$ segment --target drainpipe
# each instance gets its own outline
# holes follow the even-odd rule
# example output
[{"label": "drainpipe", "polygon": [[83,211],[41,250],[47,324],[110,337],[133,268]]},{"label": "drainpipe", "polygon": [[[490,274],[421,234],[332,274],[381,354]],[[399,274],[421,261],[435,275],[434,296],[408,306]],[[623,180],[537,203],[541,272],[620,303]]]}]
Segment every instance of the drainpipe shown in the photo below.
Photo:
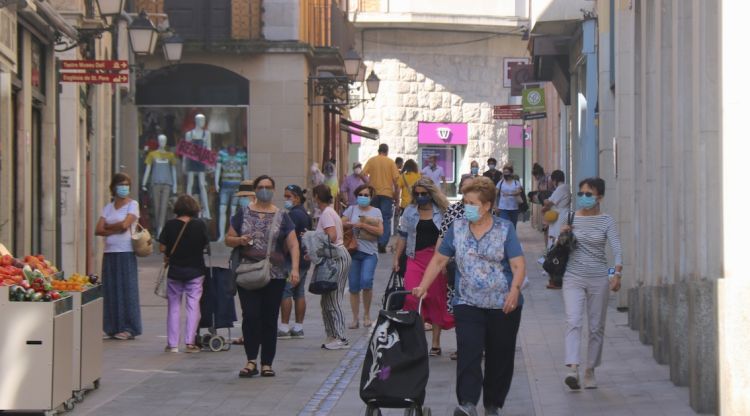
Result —
[{"label": "drainpipe", "polygon": [[587,105],[584,121],[584,131],[581,140],[579,152],[580,158],[577,168],[578,174],[576,175],[579,180],[584,178],[598,176],[599,170],[597,130],[595,123],[596,111],[598,100],[598,59],[596,47],[597,23],[597,19],[585,19],[582,24],[583,32],[583,43],[582,52],[586,59],[586,92],[585,96]]}]

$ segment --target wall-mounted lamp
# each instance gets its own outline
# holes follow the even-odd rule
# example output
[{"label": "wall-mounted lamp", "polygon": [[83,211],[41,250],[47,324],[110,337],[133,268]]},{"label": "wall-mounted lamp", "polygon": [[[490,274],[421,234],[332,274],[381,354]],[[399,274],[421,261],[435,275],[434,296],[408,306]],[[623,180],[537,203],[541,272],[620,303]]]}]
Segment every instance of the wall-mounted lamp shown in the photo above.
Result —
[{"label": "wall-mounted lamp", "polygon": [[94,0],[101,16],[119,16],[123,11],[125,3],[125,0]]},{"label": "wall-mounted lamp", "polygon": [[128,31],[132,50],[135,55],[152,55],[155,49],[158,39],[158,32],[156,28],[149,19],[145,11],[141,11],[137,17],[132,21],[128,27]]},{"label": "wall-mounted lamp", "polygon": [[162,39],[164,55],[167,61],[171,64],[176,63],[180,61],[182,56],[184,42],[182,37],[176,33]]}]

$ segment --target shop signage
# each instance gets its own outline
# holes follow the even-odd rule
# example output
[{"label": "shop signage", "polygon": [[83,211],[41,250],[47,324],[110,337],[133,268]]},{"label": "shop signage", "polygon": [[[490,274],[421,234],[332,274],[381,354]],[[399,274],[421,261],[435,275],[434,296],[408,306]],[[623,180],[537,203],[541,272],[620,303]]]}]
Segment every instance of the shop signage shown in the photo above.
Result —
[{"label": "shop signage", "polygon": [[129,67],[128,61],[124,60],[63,60],[60,67],[64,70],[94,70],[117,71],[127,70]]},{"label": "shop signage", "polygon": [[504,58],[503,63],[503,86],[506,88],[512,87],[513,81],[512,74],[515,67],[528,64],[529,62],[529,58]]},{"label": "shop signage", "polygon": [[542,113],[546,111],[545,92],[543,88],[527,88],[523,90],[522,97],[522,101],[523,109],[524,113]]},{"label": "shop signage", "polygon": [[105,83],[120,84],[129,82],[129,74],[125,73],[121,74],[117,73],[61,73],[60,76],[62,82],[87,83],[90,84],[100,84]]},{"label": "shop signage", "polygon": [[525,84],[534,82],[534,66],[531,64],[521,64],[511,67],[511,96],[521,96]]},{"label": "shop signage", "polygon": [[420,122],[418,126],[418,144],[433,144],[468,145],[468,125],[465,123],[444,123]]},{"label": "shop signage", "polygon": [[184,140],[178,143],[175,153],[179,156],[203,163],[204,165],[211,166],[215,166],[217,161],[217,153],[196,143]]},{"label": "shop signage", "polygon": [[497,105],[493,107],[493,119],[521,119],[523,110],[521,105]]},{"label": "shop signage", "polygon": [[523,116],[523,120],[528,120],[543,119],[547,117],[546,111],[541,113],[537,113],[525,114]]},{"label": "shop signage", "polygon": [[525,127],[521,125],[508,125],[508,144],[509,148],[524,148],[522,147],[530,148],[532,144],[531,136],[532,128],[530,125]]}]

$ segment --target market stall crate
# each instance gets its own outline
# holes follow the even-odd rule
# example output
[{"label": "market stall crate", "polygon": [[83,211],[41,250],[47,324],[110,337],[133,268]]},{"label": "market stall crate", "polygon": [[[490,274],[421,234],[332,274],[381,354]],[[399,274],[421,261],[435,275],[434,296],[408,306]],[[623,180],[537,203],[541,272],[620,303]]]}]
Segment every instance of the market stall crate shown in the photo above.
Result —
[{"label": "market stall crate", "polygon": [[103,290],[101,285],[96,285],[79,292],[70,292],[73,300],[74,326],[73,371],[73,390],[78,401],[82,400],[84,392],[98,387],[102,372],[103,352],[102,330],[103,320]]},{"label": "market stall crate", "polygon": [[0,290],[0,332],[3,336],[0,346],[0,360],[2,367],[0,374],[0,411],[53,411],[61,407],[72,408],[73,374],[74,321],[73,298],[69,296],[50,302],[27,302],[9,301],[9,287],[3,286]]}]

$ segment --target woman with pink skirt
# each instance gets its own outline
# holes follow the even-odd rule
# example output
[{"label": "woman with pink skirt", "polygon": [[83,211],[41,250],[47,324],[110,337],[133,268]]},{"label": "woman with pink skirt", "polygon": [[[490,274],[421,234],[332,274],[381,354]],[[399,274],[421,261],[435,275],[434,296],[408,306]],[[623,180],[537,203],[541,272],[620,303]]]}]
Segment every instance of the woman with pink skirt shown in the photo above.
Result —
[{"label": "woman with pink skirt", "polygon": [[[422,178],[415,183],[412,189],[412,202],[404,211],[399,224],[399,237],[394,255],[393,271],[399,271],[398,260],[402,253],[406,251],[407,259],[404,283],[406,290],[411,290],[420,285],[423,275],[435,252],[435,246],[439,237],[439,230],[448,201],[430,178]],[[426,322],[432,325],[432,347],[430,351],[430,356],[438,356],[442,354],[440,343],[440,334],[443,329],[452,329],[454,325],[453,317],[447,310],[447,279],[444,273],[439,273],[435,284],[431,285],[427,296],[423,301],[421,314]],[[404,310],[416,310],[418,306],[418,300],[409,294],[406,300]]]}]

